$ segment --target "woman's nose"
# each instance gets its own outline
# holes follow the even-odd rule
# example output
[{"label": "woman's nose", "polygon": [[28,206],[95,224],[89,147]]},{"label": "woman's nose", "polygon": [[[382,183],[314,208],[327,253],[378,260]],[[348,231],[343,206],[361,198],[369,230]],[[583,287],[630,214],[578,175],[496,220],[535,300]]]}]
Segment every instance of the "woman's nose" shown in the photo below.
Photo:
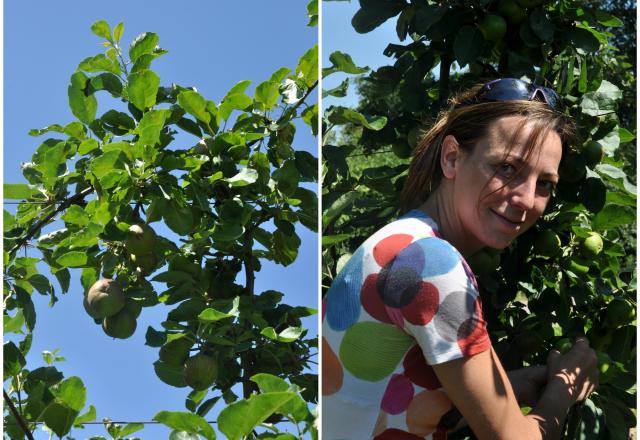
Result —
[{"label": "woman's nose", "polygon": [[510,202],[515,206],[523,210],[530,210],[534,208],[535,204],[537,181],[534,177],[526,177],[521,179],[516,179],[512,184]]}]

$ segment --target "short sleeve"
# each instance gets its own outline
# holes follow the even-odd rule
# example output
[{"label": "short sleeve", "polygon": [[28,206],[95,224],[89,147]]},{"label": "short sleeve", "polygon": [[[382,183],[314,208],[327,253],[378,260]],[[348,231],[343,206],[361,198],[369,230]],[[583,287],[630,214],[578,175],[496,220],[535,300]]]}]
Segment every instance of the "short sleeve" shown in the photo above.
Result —
[{"label": "short sleeve", "polygon": [[491,346],[482,312],[482,306],[474,275],[458,251],[446,241],[436,237],[428,237],[414,241],[397,253],[380,271],[376,284],[384,305],[385,311],[392,322],[414,337],[421,348],[428,363],[432,365],[475,354],[486,350]]}]

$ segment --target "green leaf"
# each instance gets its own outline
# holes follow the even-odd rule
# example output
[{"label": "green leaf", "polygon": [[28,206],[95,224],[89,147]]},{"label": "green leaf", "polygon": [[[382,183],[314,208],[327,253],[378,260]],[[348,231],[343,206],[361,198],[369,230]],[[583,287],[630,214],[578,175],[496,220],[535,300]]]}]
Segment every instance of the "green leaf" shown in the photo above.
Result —
[{"label": "green leaf", "polygon": [[[5,209],[3,211],[3,228],[4,232],[8,231],[14,228],[17,224],[17,223],[14,216],[9,212]],[[5,266],[7,266],[7,262],[5,262]]]},{"label": "green leaf", "polygon": [[273,247],[272,251],[274,255],[274,259],[276,262],[286,266],[292,263],[297,257],[299,247],[301,242],[296,233],[288,234],[278,229],[273,234]]},{"label": "green leaf", "polygon": [[587,88],[587,63],[585,59],[582,59],[580,65],[580,73],[578,85],[578,90],[581,94],[582,93],[586,92]]},{"label": "green leaf", "polygon": [[13,342],[9,341],[4,343],[3,350],[3,370],[5,379],[11,376],[15,376],[20,373],[20,372],[25,365],[26,361],[22,353],[19,349]]},{"label": "green leaf", "polygon": [[219,241],[230,241],[235,240],[241,237],[245,230],[242,224],[234,223],[229,223],[225,224],[219,224],[215,225],[211,235],[214,240]]},{"label": "green leaf", "polygon": [[219,110],[217,114],[217,121],[218,123],[223,120],[227,120],[231,113],[234,109],[243,110],[253,104],[253,99],[244,93],[247,87],[251,84],[251,80],[243,80],[234,85],[225,96],[221,102]]},{"label": "green leaf", "polygon": [[169,110],[163,109],[161,110],[150,110],[145,113],[139,123],[137,130],[139,137],[139,143],[142,145],[155,146],[159,141],[161,132],[164,127]]},{"label": "green leaf", "polygon": [[91,73],[102,72],[109,72],[115,74],[120,74],[121,72],[120,65],[116,62],[102,54],[99,54],[92,57],[88,57],[81,61],[78,66],[78,70],[80,70]]},{"label": "green leaf", "polygon": [[58,144],[46,150],[41,162],[36,165],[36,167],[42,174],[43,181],[46,188],[53,188],[60,174],[63,174],[66,170],[66,163],[68,148],[64,142],[59,142]]},{"label": "green leaf", "polygon": [[66,435],[72,428],[74,421],[78,414],[78,412],[61,403],[54,401],[48,405],[43,414],[42,419],[48,428],[50,429],[60,438]]},{"label": "green leaf", "polygon": [[71,137],[78,138],[76,139],[82,140],[86,138],[86,129],[84,125],[77,121],[75,121],[68,124],[64,127],[64,133]]},{"label": "green leaf", "polygon": [[165,343],[167,338],[164,332],[157,331],[150,326],[147,329],[145,336],[145,345],[152,347],[160,347]]},{"label": "green leaf", "polygon": [[211,115],[207,112],[206,107],[207,104],[205,98],[201,96],[198,92],[189,90],[180,92],[177,99],[179,105],[188,113],[192,115],[201,121],[207,124],[211,121]]},{"label": "green leaf", "polygon": [[153,363],[154,367],[154,370],[159,379],[163,382],[171,386],[181,388],[187,386],[184,376],[184,366],[180,365],[167,364],[161,361],[157,361]]},{"label": "green leaf", "polygon": [[120,41],[124,31],[124,22],[119,22],[114,29],[113,34],[114,39],[117,43],[118,42]]},{"label": "green leaf", "polygon": [[119,433],[119,437],[123,438],[143,429],[145,424],[141,423],[129,423],[122,427]]},{"label": "green leaf", "polygon": [[459,30],[456,36],[453,47],[455,56],[460,66],[462,67],[472,62],[477,60],[483,48],[484,42],[482,34],[477,27],[465,25]]},{"label": "green leaf", "polygon": [[90,168],[91,172],[99,179],[115,169],[124,169],[124,154],[118,150],[111,150],[113,151],[108,151],[97,157],[91,161]]},{"label": "green leaf", "polygon": [[263,110],[268,110],[276,105],[280,95],[279,90],[279,83],[272,81],[265,81],[258,85],[256,88],[254,96],[254,100],[262,104]]},{"label": "green leaf", "polygon": [[103,126],[108,130],[117,135],[124,135],[128,133],[135,128],[135,121],[128,114],[114,110],[110,110],[103,114],[100,119],[103,123]]},{"label": "green leaf", "polygon": [[605,80],[604,79],[596,91],[587,93],[583,95],[580,104],[583,113],[593,116],[601,116],[614,112],[616,102],[622,97],[622,93],[617,86]]},{"label": "green leaf", "polygon": [[56,398],[70,408],[77,412],[81,411],[85,404],[86,400],[86,389],[81,379],[76,376],[72,376],[59,383],[54,389],[54,394]]},{"label": "green leaf", "polygon": [[123,87],[121,82],[118,77],[111,73],[103,73],[90,78],[90,86],[93,91],[97,91],[104,90],[110,93],[114,97],[119,98],[122,94]]},{"label": "green leaf", "polygon": [[602,231],[612,229],[616,227],[629,224],[635,220],[635,212],[628,207],[616,205],[608,205],[594,217],[592,221],[592,226],[593,230]]},{"label": "green leaf", "polygon": [[387,118],[384,116],[366,116],[352,109],[340,106],[331,106],[328,110],[329,115],[328,118],[330,122],[337,125],[341,125],[351,123],[363,126],[371,130],[377,131],[382,129],[387,124]]},{"label": "green leaf", "polygon": [[353,204],[358,197],[360,197],[360,193],[356,191],[351,191],[343,194],[339,197],[326,209],[324,211],[322,218],[323,228],[325,228],[335,220],[347,209]]},{"label": "green leaf", "polygon": [[18,309],[18,311],[12,316],[7,314],[3,315],[3,331],[5,334],[12,333],[21,333],[22,328],[25,324],[25,320],[24,315],[22,309]]},{"label": "green leaf", "polygon": [[242,170],[232,177],[224,180],[228,183],[233,187],[241,187],[249,185],[256,182],[259,176],[256,170],[245,166]]},{"label": "green leaf", "polygon": [[28,199],[38,192],[29,185],[25,184],[17,184],[3,183],[3,197],[6,199]]},{"label": "green leaf", "polygon": [[307,5],[307,14],[309,18],[309,21],[307,25],[309,27],[313,27],[317,25],[319,12],[318,11],[318,0],[310,0],[308,4]]},{"label": "green leaf", "polygon": [[271,75],[270,80],[270,81],[278,83],[281,83],[287,76],[290,73],[291,69],[286,67],[282,67],[279,69]]},{"label": "green leaf", "polygon": [[283,342],[292,342],[300,338],[305,331],[304,327],[289,327],[281,331],[278,335],[278,341]]},{"label": "green leaf", "polygon": [[385,1],[378,1],[360,2],[360,8],[353,17],[351,23],[356,32],[361,33],[366,33],[370,32],[392,17],[400,13],[406,4],[403,0],[389,0]]},{"label": "green leaf", "polygon": [[327,90],[323,90],[322,97],[325,98],[328,96],[341,97],[345,97],[347,94],[349,84],[349,80],[350,79],[346,78],[337,86],[331,89]]},{"label": "green leaf", "polygon": [[565,34],[569,39],[572,45],[583,50],[587,52],[595,52],[599,50],[600,46],[600,42],[596,36],[591,32],[589,30],[578,27],[574,27],[576,28],[571,28],[565,31]]},{"label": "green leaf", "polygon": [[89,260],[89,256],[84,252],[74,251],[66,253],[57,258],[56,262],[61,266],[68,267],[84,267],[88,265]]},{"label": "green leaf", "polygon": [[542,41],[549,42],[553,40],[554,30],[553,25],[547,16],[547,12],[543,9],[536,9],[529,15],[529,21],[531,28],[534,32]]},{"label": "green leaf", "polygon": [[318,79],[318,47],[316,44],[304,54],[299,60],[296,70],[297,77],[302,80],[307,87],[312,86]]},{"label": "green leaf", "polygon": [[331,246],[331,245],[342,242],[351,238],[352,238],[352,234],[338,234],[334,235],[322,235],[322,246],[325,247]]},{"label": "green leaf", "polygon": [[284,380],[274,375],[264,373],[260,373],[251,377],[251,380],[258,384],[261,393],[276,392],[296,392],[296,396],[289,402],[283,405],[277,412],[292,415],[296,421],[302,421],[308,416],[309,412],[306,402],[297,394],[298,390],[297,386],[291,385]]},{"label": "green leaf", "polygon": [[630,142],[635,139],[635,135],[628,130],[624,128],[620,127],[618,131],[620,139],[620,143],[626,143]]},{"label": "green leaf", "polygon": [[159,41],[159,37],[157,34],[150,32],[145,32],[135,38],[132,42],[129,49],[129,57],[131,62],[135,63],[141,55],[148,54],[152,54],[154,51]]},{"label": "green leaf", "polygon": [[294,194],[298,187],[300,176],[294,160],[289,159],[284,162],[281,167],[274,171],[272,175],[273,179],[277,182],[277,186],[279,191],[286,196],[290,196]]},{"label": "green leaf", "polygon": [[318,131],[318,105],[314,104],[313,106],[307,108],[303,111],[301,115],[305,123],[311,127],[313,135],[317,137]]},{"label": "green leaf", "polygon": [[82,141],[78,148],[78,154],[81,155],[85,155],[94,151],[98,149],[99,148],[99,144],[97,140],[93,139],[87,139],[83,141]]},{"label": "green leaf", "polygon": [[226,313],[216,310],[212,308],[207,308],[201,312],[198,316],[198,321],[206,323],[215,322],[227,318],[233,317],[236,315],[232,314]]},{"label": "green leaf", "polygon": [[111,33],[110,28],[107,22],[103,20],[100,20],[95,22],[91,25],[91,29],[94,34],[100,37],[104,38],[108,40],[111,38]]},{"label": "green leaf", "polygon": [[629,181],[624,171],[612,165],[608,164],[600,164],[596,166],[596,170],[600,175],[604,177],[620,189],[624,189],[635,197],[637,193],[637,187],[631,183]]},{"label": "green leaf", "polygon": [[360,67],[356,66],[352,59],[350,55],[339,51],[335,51],[329,56],[329,60],[332,64],[332,67],[327,67],[322,69],[322,74],[323,78],[333,73],[338,72],[342,72],[350,74],[359,74],[364,73],[370,70],[369,67]]},{"label": "green leaf", "polygon": [[190,433],[183,431],[172,430],[169,436],[169,440],[200,440],[200,436],[199,435]]},{"label": "green leaf", "polygon": [[83,425],[85,423],[95,421],[97,417],[96,408],[92,405],[90,405],[88,410],[87,412],[83,414],[78,416],[74,421],[74,426],[79,427]]},{"label": "green leaf", "polygon": [[35,274],[31,276],[26,280],[41,294],[45,295],[53,293],[53,286],[47,277],[41,274]]},{"label": "green leaf", "polygon": [[127,90],[129,101],[137,108],[142,111],[155,105],[160,79],[155,72],[148,70],[142,70],[142,71],[130,74],[128,78]]},{"label": "green leaf", "polygon": [[71,77],[69,86],[68,87],[68,95],[69,105],[74,116],[84,123],[89,124],[94,120],[97,108],[97,101],[94,95],[87,96],[85,93],[86,85],[87,87],[88,77],[82,72],[75,72]]},{"label": "green leaf", "polygon": [[598,10],[594,10],[595,16],[599,23],[607,27],[621,27],[625,24],[622,20],[606,12]]},{"label": "green leaf", "polygon": [[168,427],[177,430],[200,435],[209,440],[215,440],[216,436],[212,427],[207,423],[205,419],[193,413],[183,412],[161,411],[154,416],[153,420],[163,424]]},{"label": "green leaf", "polygon": [[238,440],[247,435],[252,431],[254,427],[261,423],[283,405],[292,399],[296,394],[292,392],[274,392],[254,395],[247,399],[240,400],[229,405],[221,411],[218,417],[218,428],[222,432],[231,440]]},{"label": "green leaf", "polygon": [[172,201],[167,207],[166,211],[163,212],[163,216],[170,229],[180,235],[187,235],[193,230],[193,215],[191,209],[188,207],[180,205]]}]

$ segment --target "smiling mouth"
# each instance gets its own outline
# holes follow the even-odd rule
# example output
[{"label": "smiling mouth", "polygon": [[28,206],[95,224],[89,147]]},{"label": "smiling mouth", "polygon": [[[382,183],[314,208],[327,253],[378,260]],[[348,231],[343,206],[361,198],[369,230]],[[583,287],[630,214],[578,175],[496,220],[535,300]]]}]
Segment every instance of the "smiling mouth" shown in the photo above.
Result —
[{"label": "smiling mouth", "polygon": [[512,220],[493,210],[491,210],[494,214],[504,221],[511,225],[515,227],[520,226],[524,224],[524,220]]}]

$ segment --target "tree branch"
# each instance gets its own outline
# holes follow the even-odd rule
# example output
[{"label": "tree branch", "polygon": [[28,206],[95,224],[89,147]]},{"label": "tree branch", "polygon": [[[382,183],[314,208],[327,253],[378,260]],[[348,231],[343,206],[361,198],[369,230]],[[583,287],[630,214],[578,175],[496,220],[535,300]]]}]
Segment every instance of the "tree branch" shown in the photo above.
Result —
[{"label": "tree branch", "polygon": [[[318,84],[318,81],[315,81],[306,91],[302,97],[300,99],[294,106],[289,109],[289,111],[295,111],[308,97]],[[247,146],[251,147],[263,139],[257,139],[247,143]],[[280,117],[277,121],[277,122],[281,122],[281,118]]]},{"label": "tree branch", "polygon": [[[248,228],[244,235],[244,260],[246,284],[245,295],[248,295],[253,304],[254,296],[255,277],[253,260],[252,245],[253,243],[252,228]],[[243,372],[242,382],[243,396],[245,399],[249,397],[255,388],[255,384],[248,379],[253,375],[253,367],[254,361],[252,353],[249,351],[244,351],[240,357],[241,365]]]},{"label": "tree branch", "polygon": [[16,420],[19,424],[24,433],[29,440],[34,440],[33,436],[31,432],[28,428],[24,420],[15,407],[10,397],[3,388],[3,396],[5,401],[9,407],[10,410]]},{"label": "tree branch", "polygon": [[447,54],[443,53],[440,64],[439,91],[439,99],[440,107],[442,107],[446,104],[448,97],[449,93],[449,89],[450,67],[452,63],[451,57]]},{"label": "tree branch", "polygon": [[18,241],[8,253],[12,255],[29,241],[41,228],[58,214],[72,205],[83,201],[84,197],[93,192],[93,187],[89,186],[89,187],[70,197],[61,202],[59,206],[53,211],[40,220],[32,226],[24,237],[18,240]]},{"label": "tree branch", "polygon": [[292,110],[297,110],[297,109],[306,99],[315,88],[318,84],[318,83],[317,79],[307,90],[301,98],[291,109]]}]

